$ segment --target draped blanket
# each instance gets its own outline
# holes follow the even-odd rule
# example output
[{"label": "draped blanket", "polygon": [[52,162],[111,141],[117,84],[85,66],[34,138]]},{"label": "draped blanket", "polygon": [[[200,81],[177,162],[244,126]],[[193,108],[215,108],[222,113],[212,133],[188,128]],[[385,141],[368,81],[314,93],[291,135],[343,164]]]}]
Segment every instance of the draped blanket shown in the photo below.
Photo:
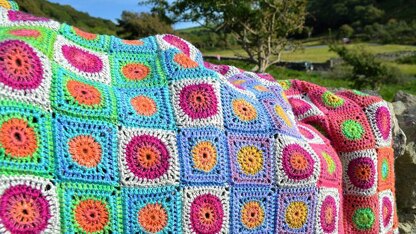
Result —
[{"label": "draped blanket", "polygon": [[353,90],[334,93],[322,87],[299,80],[276,81],[271,75],[248,72],[231,66],[204,63],[201,53],[188,42],[173,35],[158,35],[137,40],[124,40],[111,36],[92,34],[71,26],[10,9],[16,7],[15,2],[0,1],[0,36],[0,233],[390,233],[397,232],[391,123],[391,114],[384,100]]}]

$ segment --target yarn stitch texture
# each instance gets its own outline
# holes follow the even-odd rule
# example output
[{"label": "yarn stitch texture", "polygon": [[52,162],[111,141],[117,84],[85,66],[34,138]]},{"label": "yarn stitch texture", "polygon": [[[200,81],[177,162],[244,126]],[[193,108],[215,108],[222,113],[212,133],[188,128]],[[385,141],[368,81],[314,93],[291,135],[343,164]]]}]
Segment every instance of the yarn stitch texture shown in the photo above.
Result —
[{"label": "yarn stitch texture", "polygon": [[204,62],[201,53],[190,43],[173,35],[158,35],[137,40],[124,40],[111,36],[91,34],[75,27],[20,12],[13,1],[0,0],[0,233],[261,233],[398,233],[398,225],[395,200],[394,163],[391,127],[391,114],[385,101],[353,90],[346,90],[334,93],[322,87],[299,80],[276,81],[271,75],[244,71],[235,67]]}]

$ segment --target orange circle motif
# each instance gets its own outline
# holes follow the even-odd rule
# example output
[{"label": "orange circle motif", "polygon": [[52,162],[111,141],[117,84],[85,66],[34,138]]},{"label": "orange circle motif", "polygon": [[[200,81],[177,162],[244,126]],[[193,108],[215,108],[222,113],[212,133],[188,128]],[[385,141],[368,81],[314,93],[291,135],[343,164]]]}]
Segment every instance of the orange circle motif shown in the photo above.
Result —
[{"label": "orange circle motif", "polygon": [[89,168],[96,167],[100,163],[102,155],[102,149],[100,144],[91,136],[84,135],[80,135],[73,138],[68,142],[69,152],[73,160],[80,165]]},{"label": "orange circle motif", "polygon": [[161,231],[165,228],[167,224],[168,216],[166,211],[162,205],[157,203],[155,204],[148,204],[139,210],[138,215],[138,221],[145,231],[153,233],[156,233]]},{"label": "orange circle motif", "polygon": [[78,81],[72,80],[71,80],[67,82],[66,86],[69,93],[79,104],[84,105],[91,106],[100,104],[102,99],[100,91],[95,87],[91,85],[83,83]]},{"label": "orange circle motif", "polygon": [[308,167],[308,163],[306,159],[303,154],[298,153],[294,153],[290,159],[290,163],[294,169],[299,170],[304,170]]},{"label": "orange circle motif", "polygon": [[263,222],[265,217],[265,213],[263,208],[259,202],[257,201],[249,201],[243,205],[241,212],[241,220],[244,226],[249,229],[254,229],[260,226]]},{"label": "orange circle motif", "polygon": [[129,63],[131,64],[126,64],[126,65],[122,67],[122,72],[123,74],[128,80],[137,81],[145,79],[150,72],[150,68],[145,65],[138,63]]},{"label": "orange circle motif", "polygon": [[185,68],[193,68],[198,67],[198,63],[192,60],[190,57],[183,53],[179,53],[174,56],[174,61],[180,65]]},{"label": "orange circle motif", "polygon": [[138,164],[142,167],[146,169],[151,169],[155,167],[160,164],[161,160],[161,154],[159,150],[155,147],[152,145],[145,145],[137,150],[137,158]]},{"label": "orange circle motif", "polygon": [[30,126],[26,120],[17,118],[12,118],[1,124],[0,130],[0,145],[5,149],[5,153],[12,157],[21,158],[30,156],[35,153],[38,147],[38,143],[37,136],[34,129]]},{"label": "orange circle motif", "polygon": [[74,210],[74,216],[77,223],[85,232],[95,232],[102,231],[108,225],[109,221],[109,212],[107,206],[104,202],[97,200],[90,199],[86,199],[79,202],[76,206]]},{"label": "orange circle motif", "polygon": [[87,40],[93,40],[97,38],[97,35],[92,33],[90,33],[83,31],[76,27],[73,27],[74,32],[79,36]]},{"label": "orange circle motif", "polygon": [[370,166],[368,165],[360,165],[362,166],[358,166],[355,170],[355,176],[361,180],[364,181],[366,181],[370,179],[372,175],[372,170]]},{"label": "orange circle motif", "polygon": [[157,111],[157,105],[155,101],[151,98],[146,96],[141,95],[143,96],[138,96],[131,99],[131,104],[132,106],[139,115],[147,116],[151,116],[155,114]]},{"label": "orange circle motif", "polygon": [[208,141],[202,141],[200,142],[199,142],[193,147],[192,152],[192,157],[194,164],[195,168],[205,172],[210,172],[215,166],[217,162],[217,152],[216,148],[214,144]]},{"label": "orange circle motif", "polygon": [[140,40],[122,40],[123,43],[127,45],[137,45],[137,46],[145,44],[144,43],[144,42]]},{"label": "orange circle motif", "polygon": [[253,105],[247,101],[243,99],[236,99],[232,101],[232,105],[233,111],[240,120],[245,121],[251,121],[257,118],[257,111]]}]

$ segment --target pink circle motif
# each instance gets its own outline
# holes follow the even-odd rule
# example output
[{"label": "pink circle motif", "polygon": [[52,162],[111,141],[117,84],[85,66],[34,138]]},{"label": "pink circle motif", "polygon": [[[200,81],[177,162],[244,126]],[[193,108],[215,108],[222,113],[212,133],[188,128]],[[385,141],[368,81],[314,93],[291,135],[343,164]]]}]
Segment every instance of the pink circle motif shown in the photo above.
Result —
[{"label": "pink circle motif", "polygon": [[48,224],[48,221],[51,217],[48,200],[43,196],[40,190],[26,185],[16,185],[5,190],[0,199],[0,220],[2,220],[4,227],[12,233],[40,233],[45,230]]},{"label": "pink circle motif", "polygon": [[391,200],[387,197],[383,197],[382,202],[382,208],[381,208],[383,224],[384,227],[387,227],[391,219],[393,210],[393,206]]},{"label": "pink circle motif", "polygon": [[347,174],[352,184],[357,187],[363,189],[368,189],[370,188],[374,185],[375,181],[375,168],[373,160],[367,157],[360,157],[362,158],[357,158],[350,161],[348,165],[348,169]]},{"label": "pink circle motif", "polygon": [[83,72],[93,73],[100,72],[103,68],[103,63],[101,59],[97,56],[74,46],[69,46],[65,45],[63,46],[62,47],[62,52],[64,56],[70,64],[79,70]]},{"label": "pink circle motif", "polygon": [[305,179],[309,177],[313,174],[314,166],[315,162],[311,155],[303,148],[297,144],[291,144],[286,146],[283,150],[283,156],[282,160],[283,169],[288,177],[295,180],[300,180]]},{"label": "pink circle motif", "polygon": [[154,179],[158,178],[162,176],[168,171],[169,167],[169,153],[164,143],[159,139],[155,137],[148,135],[142,135],[133,137],[126,147],[126,157],[127,165],[130,170],[133,174],[139,178],[148,179]]},{"label": "pink circle motif", "polygon": [[384,106],[380,106],[376,111],[376,124],[384,140],[387,140],[390,134],[391,128],[391,119],[389,110]]},{"label": "pink circle motif", "polygon": [[270,74],[264,73],[257,73],[257,75],[261,78],[265,80],[274,82],[276,81]]},{"label": "pink circle motif", "polygon": [[299,116],[303,115],[309,111],[312,108],[310,104],[300,99],[294,98],[290,98],[289,101],[293,109],[293,113],[297,116]]},{"label": "pink circle motif", "polygon": [[197,233],[206,234],[219,233],[222,227],[224,215],[224,212],[221,201],[218,197],[211,194],[204,194],[200,195],[194,199],[191,205],[191,211],[190,218],[192,229]]},{"label": "pink circle motif", "polygon": [[32,48],[27,44],[21,41],[17,40],[9,40],[0,43],[0,82],[1,82],[15,89],[21,90],[26,89],[33,89],[37,88],[41,84],[43,77],[43,73],[41,60]]},{"label": "pink circle motif", "polygon": [[229,71],[230,67],[226,65],[219,65],[213,64],[206,62],[204,62],[204,66],[209,69],[219,73],[222,75],[224,75]]},{"label": "pink circle motif", "polygon": [[182,88],[180,92],[180,97],[179,104],[184,113],[191,117],[193,119],[198,119],[207,118],[213,116],[217,114],[218,108],[218,101],[214,89],[212,85],[206,84],[192,84],[194,85],[189,85]]},{"label": "pink circle motif", "polygon": [[19,11],[8,11],[8,16],[9,20],[13,22],[20,21],[25,21],[42,22],[47,22],[51,21],[47,18],[42,17],[38,17]]},{"label": "pink circle motif", "polygon": [[176,36],[172,35],[165,35],[163,38],[164,40],[173,46],[177,48],[183,52],[185,54],[190,57],[190,49],[187,43],[180,38]]},{"label": "pink circle motif", "polygon": [[302,126],[299,126],[299,130],[302,135],[306,138],[310,140],[314,139],[314,135],[310,132],[310,130]]},{"label": "pink circle motif", "polygon": [[336,203],[335,199],[331,196],[327,196],[323,201],[321,207],[319,218],[320,218],[320,222],[322,229],[325,233],[331,233],[335,231],[336,227],[337,212]]}]

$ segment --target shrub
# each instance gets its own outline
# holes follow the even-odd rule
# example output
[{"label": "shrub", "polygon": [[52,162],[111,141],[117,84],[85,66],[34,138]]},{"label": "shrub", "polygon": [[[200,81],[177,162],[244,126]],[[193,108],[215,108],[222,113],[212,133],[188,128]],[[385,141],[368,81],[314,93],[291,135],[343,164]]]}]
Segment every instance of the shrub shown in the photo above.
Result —
[{"label": "shrub", "polygon": [[401,76],[400,71],[396,68],[387,66],[376,60],[376,57],[372,54],[366,51],[362,48],[355,50],[349,50],[344,46],[334,45],[334,44],[330,46],[330,50],[336,52],[346,63],[352,67],[352,72],[347,74],[346,78],[352,82],[352,87],[356,89],[363,89],[370,88],[374,90],[379,91],[383,84],[394,84],[398,82]]}]

